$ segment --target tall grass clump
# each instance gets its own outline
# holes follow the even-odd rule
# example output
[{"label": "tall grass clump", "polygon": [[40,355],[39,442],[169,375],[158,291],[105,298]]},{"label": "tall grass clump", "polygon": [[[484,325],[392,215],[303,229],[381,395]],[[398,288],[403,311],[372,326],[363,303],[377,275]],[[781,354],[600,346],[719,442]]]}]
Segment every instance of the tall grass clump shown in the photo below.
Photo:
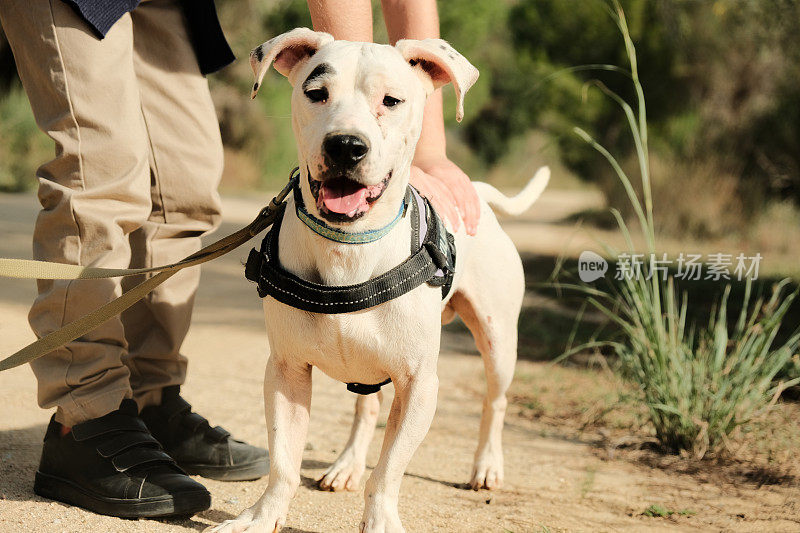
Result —
[{"label": "tall grass clump", "polygon": [[[750,280],[746,286],[744,300],[738,313],[729,314],[730,284],[726,287],[705,325],[687,324],[688,304],[686,295],[677,295],[673,276],[655,272],[645,260],[636,275],[628,276],[601,288],[584,285],[569,285],[587,295],[589,303],[619,327],[620,337],[607,341],[590,342],[568,351],[565,355],[590,347],[604,345],[613,347],[618,355],[618,368],[622,377],[636,388],[647,409],[649,420],[661,445],[672,452],[688,451],[698,458],[723,447],[735,431],[769,409],[783,390],[800,379],[776,384],[774,379],[797,351],[800,344],[800,332],[795,332],[785,342],[776,343],[776,334],[798,291],[787,293],[788,280],[778,283],[769,299],[752,297]],[[630,76],[637,99],[636,111],[618,95],[601,84],[595,84],[624,111],[635,145],[640,174],[643,206],[631,181],[613,155],[582,129],[575,127],[574,132],[605,157],[621,180],[643,235],[648,254],[656,252],[644,92],[638,78],[636,55],[623,11],[616,0],[607,8],[622,34],[630,64]],[[636,252],[630,232],[619,210],[612,209],[630,253]],[[605,247],[609,256],[615,256],[615,250]]]}]

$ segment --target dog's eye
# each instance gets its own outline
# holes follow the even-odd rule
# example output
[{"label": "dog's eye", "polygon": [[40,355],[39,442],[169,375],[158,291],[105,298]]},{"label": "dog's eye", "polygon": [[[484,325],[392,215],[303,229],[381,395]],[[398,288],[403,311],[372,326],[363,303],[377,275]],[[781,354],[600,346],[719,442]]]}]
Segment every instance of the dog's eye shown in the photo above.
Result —
[{"label": "dog's eye", "polygon": [[388,95],[384,96],[384,97],[382,102],[384,106],[389,107],[393,107],[398,104],[403,102],[404,101],[399,99]]},{"label": "dog's eye", "polygon": [[322,87],[323,88],[305,90],[304,94],[313,102],[324,102],[328,100],[329,94],[326,88]]}]

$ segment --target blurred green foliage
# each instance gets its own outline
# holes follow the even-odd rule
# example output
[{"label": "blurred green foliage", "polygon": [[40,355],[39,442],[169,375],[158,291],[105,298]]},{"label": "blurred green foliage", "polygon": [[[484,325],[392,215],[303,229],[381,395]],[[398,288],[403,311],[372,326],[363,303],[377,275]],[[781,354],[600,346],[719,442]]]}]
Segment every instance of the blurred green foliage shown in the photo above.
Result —
[{"label": "blurred green foliage", "polygon": [[0,98],[0,191],[16,192],[31,188],[35,182],[34,177],[36,168],[42,163],[52,158],[53,152],[52,144],[46,136],[38,130],[28,106],[27,99],[21,88],[13,87]]},{"label": "blurred green foliage", "polygon": [[[661,218],[672,232],[720,234],[752,218],[770,197],[800,199],[800,84],[800,3],[790,0],[761,1],[751,0],[680,1],[676,0],[622,0],[638,55],[640,75],[648,103],[656,198],[671,211]],[[578,176],[599,184],[614,205],[624,205],[618,181],[582,141],[571,135],[572,126],[580,125],[614,153],[632,154],[632,140],[624,125],[624,118],[617,106],[593,86],[600,83],[633,102],[629,81],[619,73],[596,70],[570,71],[573,66],[597,64],[624,65],[624,48],[602,1],[531,0],[493,5],[506,11],[486,42],[501,43],[506,54],[485,65],[482,75],[489,85],[489,98],[467,124],[467,140],[487,164],[501,159],[510,140],[534,127],[546,130],[559,147],[561,158]],[[704,206],[714,203],[713,215],[703,216]],[[686,199],[687,186],[695,196]]]},{"label": "blurred green foliage", "polygon": [[[639,58],[640,74],[648,102],[656,206],[670,206],[659,218],[669,232],[717,235],[740,227],[760,211],[769,197],[800,199],[800,16],[800,3],[793,0],[622,0]],[[603,0],[453,0],[439,3],[442,34],[480,69],[482,76],[467,98],[465,123],[455,127],[452,91],[446,90],[446,118],[453,157],[476,177],[498,165],[533,164],[538,155],[506,157],[530,145],[522,140],[535,133],[550,140],[543,144],[580,178],[598,185],[614,205],[623,205],[617,180],[593,151],[571,133],[573,125],[581,126],[614,153],[632,155],[632,142],[618,108],[600,93],[596,85],[601,83],[632,101],[629,81],[624,74],[599,70],[576,70],[571,67],[595,64],[625,65],[625,49]],[[253,77],[246,59],[249,50],[268,38],[297,26],[311,26],[308,11],[303,0],[229,0],[218,3],[221,20],[239,61],[209,78],[220,121],[227,161],[223,186],[230,188],[276,187],[296,161],[289,106],[291,88],[283,77],[271,72],[254,102],[247,98]],[[11,191],[34,184],[32,169],[43,161],[41,137],[20,94],[7,44],[0,38],[0,188]],[[378,1],[373,1],[376,40],[387,40]],[[625,167],[633,158],[620,157]]]}]

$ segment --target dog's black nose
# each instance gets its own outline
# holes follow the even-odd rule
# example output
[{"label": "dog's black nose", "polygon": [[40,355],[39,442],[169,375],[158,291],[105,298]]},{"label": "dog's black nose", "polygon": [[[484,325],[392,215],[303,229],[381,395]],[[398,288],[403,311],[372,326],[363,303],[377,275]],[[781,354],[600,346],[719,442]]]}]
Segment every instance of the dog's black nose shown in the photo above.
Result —
[{"label": "dog's black nose", "polygon": [[368,152],[369,148],[365,140],[360,137],[355,135],[339,134],[329,135],[323,141],[323,151],[334,165],[346,167],[354,165],[364,158]]}]

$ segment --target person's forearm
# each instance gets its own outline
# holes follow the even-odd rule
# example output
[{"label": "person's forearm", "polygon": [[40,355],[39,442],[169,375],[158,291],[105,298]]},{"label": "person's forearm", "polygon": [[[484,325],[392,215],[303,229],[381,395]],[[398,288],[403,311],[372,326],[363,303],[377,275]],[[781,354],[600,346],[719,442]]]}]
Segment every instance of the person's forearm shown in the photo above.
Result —
[{"label": "person's forearm", "polygon": [[330,33],[336,39],[342,40],[372,42],[373,38],[372,15],[370,0],[308,0],[307,2],[311,16],[314,30]]},{"label": "person's forearm", "polygon": [[397,40],[405,38],[415,39],[436,38],[440,36],[438,13],[435,0],[382,0],[382,6],[385,23],[391,44],[395,44]]},{"label": "person's forearm", "polygon": [[443,110],[442,89],[437,89],[428,97],[424,111],[423,122],[420,136],[415,153],[414,160],[419,161],[433,157],[441,157],[446,155],[446,141],[444,124],[443,119]]},{"label": "person's forearm", "polygon": [[[382,0],[383,14],[390,42],[394,45],[397,40],[405,38],[415,39],[436,38],[440,37],[439,28],[439,19],[435,0]],[[425,109],[422,129],[415,156],[416,161],[430,156],[439,157],[446,153],[446,144],[443,117],[443,106],[441,89],[438,89],[428,98]]]}]

